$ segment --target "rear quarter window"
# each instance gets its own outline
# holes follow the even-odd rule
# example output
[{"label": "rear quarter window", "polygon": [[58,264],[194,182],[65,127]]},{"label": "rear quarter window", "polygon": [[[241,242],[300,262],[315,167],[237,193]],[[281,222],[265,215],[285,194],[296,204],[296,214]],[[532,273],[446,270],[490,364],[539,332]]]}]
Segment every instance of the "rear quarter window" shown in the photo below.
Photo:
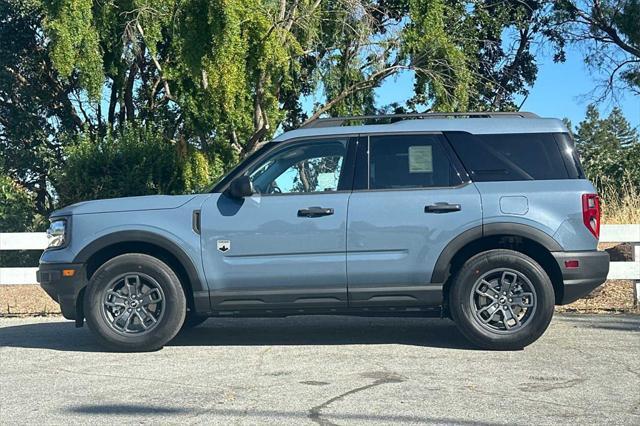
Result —
[{"label": "rear quarter window", "polygon": [[463,132],[449,132],[446,136],[450,141],[455,151],[472,178],[475,182],[567,179],[573,177],[568,173],[562,153],[552,133],[528,134],[496,134],[474,135]]}]

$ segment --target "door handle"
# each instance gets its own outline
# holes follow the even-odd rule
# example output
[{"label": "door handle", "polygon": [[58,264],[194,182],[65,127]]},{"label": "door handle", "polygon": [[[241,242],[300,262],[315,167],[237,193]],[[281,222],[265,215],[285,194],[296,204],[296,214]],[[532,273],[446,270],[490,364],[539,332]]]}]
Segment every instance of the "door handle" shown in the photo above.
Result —
[{"label": "door handle", "polygon": [[298,210],[297,215],[299,217],[305,217],[309,218],[325,216],[332,215],[334,214],[334,208],[325,208],[315,206],[317,207],[310,207],[306,209],[302,209]]},{"label": "door handle", "polygon": [[451,204],[444,202],[439,202],[432,205],[425,206],[424,211],[426,213],[446,213],[460,211],[462,206],[459,204]]}]

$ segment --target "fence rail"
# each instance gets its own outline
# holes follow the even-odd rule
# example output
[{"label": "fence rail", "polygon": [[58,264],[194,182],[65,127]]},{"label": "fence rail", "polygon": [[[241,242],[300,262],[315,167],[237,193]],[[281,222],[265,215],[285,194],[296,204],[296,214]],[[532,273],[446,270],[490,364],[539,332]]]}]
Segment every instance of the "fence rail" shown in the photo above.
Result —
[{"label": "fence rail", "polygon": [[[640,224],[633,224],[629,225],[603,225],[601,230],[600,243],[631,243],[633,247],[633,260],[626,262],[611,262],[608,279],[627,280],[635,280],[635,293],[636,301],[640,301]],[[43,250],[47,244],[46,233],[0,233],[0,251],[13,250]],[[0,285],[12,285],[35,284],[37,267],[2,267],[0,271]]]}]

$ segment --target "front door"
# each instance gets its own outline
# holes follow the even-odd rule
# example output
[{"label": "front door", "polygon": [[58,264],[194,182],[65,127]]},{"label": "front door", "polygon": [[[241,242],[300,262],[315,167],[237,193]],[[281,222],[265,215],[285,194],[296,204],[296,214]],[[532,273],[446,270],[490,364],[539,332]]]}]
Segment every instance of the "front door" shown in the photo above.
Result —
[{"label": "front door", "polygon": [[355,187],[349,203],[347,245],[348,290],[350,306],[433,306],[442,303],[442,282],[431,282],[435,264],[445,246],[454,238],[466,230],[481,225],[482,215],[479,192],[456,167],[456,157],[449,149],[442,134],[420,134],[416,135],[386,135],[363,137],[359,142]]},{"label": "front door", "polygon": [[241,200],[234,199],[225,194],[216,194],[208,199],[202,209],[201,216],[203,261],[214,310],[223,310],[284,308],[343,307],[347,306],[346,273],[346,229],[347,209],[351,180],[346,177],[347,139],[327,139],[289,143],[277,147],[248,167],[244,174],[251,177],[256,194]]}]

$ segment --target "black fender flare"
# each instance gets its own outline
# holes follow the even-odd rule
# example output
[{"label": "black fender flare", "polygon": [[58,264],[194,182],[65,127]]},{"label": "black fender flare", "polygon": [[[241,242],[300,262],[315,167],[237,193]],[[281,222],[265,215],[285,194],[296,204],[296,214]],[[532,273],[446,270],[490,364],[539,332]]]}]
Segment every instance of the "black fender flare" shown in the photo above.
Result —
[{"label": "black fender flare", "polygon": [[529,225],[505,222],[506,223],[493,223],[476,226],[465,231],[459,235],[447,244],[436,261],[430,282],[435,283],[442,283],[446,280],[450,263],[455,255],[464,247],[468,244],[487,236],[502,235],[519,236],[534,241],[544,247],[550,252],[563,251],[559,243],[548,234],[540,230]]},{"label": "black fender flare", "polygon": [[[178,245],[164,236],[149,231],[135,230],[128,231],[117,231],[103,236],[96,239],[80,250],[73,262],[85,264],[97,252],[111,245],[122,243],[145,243],[157,246],[165,250],[175,257],[183,267],[187,274],[193,294],[197,312],[210,310],[209,300],[209,292],[206,283],[201,279],[196,266],[187,253]],[[202,302],[206,300],[206,304]]]}]

